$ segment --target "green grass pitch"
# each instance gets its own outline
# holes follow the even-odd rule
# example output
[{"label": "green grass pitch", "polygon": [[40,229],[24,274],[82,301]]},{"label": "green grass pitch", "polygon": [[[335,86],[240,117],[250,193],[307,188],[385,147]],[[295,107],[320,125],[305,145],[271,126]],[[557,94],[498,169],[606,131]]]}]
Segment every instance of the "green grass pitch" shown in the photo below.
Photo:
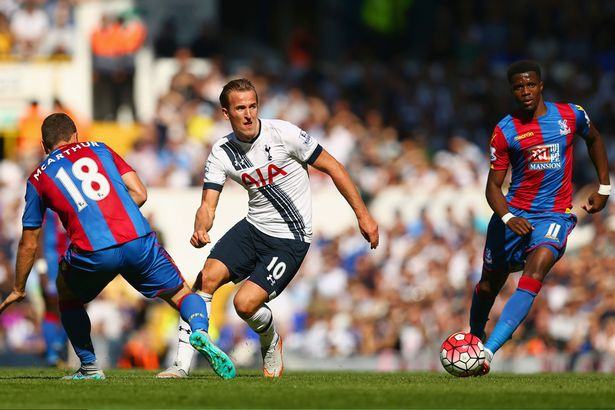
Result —
[{"label": "green grass pitch", "polygon": [[23,409],[140,409],[257,408],[350,408],[354,409],[413,408],[451,409],[464,408],[532,409],[541,408],[615,408],[615,376],[594,374],[559,374],[523,375],[494,374],[481,378],[455,378],[446,374],[422,373],[287,372],[281,380],[265,380],[259,373],[242,371],[235,380],[225,381],[206,371],[195,372],[193,378],[180,380],[156,380],[153,372],[110,370],[106,372],[108,379],[104,381],[62,381],[57,378],[67,373],[53,369],[18,369],[0,368],[0,408]]}]

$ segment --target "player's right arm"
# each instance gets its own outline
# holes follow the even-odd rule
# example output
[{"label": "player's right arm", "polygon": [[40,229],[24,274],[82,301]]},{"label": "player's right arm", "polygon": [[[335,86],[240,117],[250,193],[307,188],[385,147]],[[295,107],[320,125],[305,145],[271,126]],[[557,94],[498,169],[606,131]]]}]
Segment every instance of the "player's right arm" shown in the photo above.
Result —
[{"label": "player's right arm", "polygon": [[[508,170],[509,165],[508,144],[502,131],[497,126],[490,141],[490,158],[491,164],[486,186],[485,194],[489,205],[496,215],[501,218],[510,213],[506,199],[502,192],[502,186]],[[523,236],[527,234],[533,230],[533,226],[524,218],[514,216],[506,221],[506,225],[514,232],[518,235]]]},{"label": "player's right arm", "polygon": [[194,232],[191,238],[190,243],[196,248],[201,248],[211,242],[208,232],[212,228],[220,194],[227,177],[226,171],[223,162],[216,156],[213,149],[206,162],[203,190],[200,207],[198,209],[195,217]]},{"label": "player's right arm", "polygon": [[15,279],[12,292],[7,297],[0,305],[0,314],[13,303],[19,302],[25,298],[25,291],[26,283],[36,258],[36,254],[38,249],[38,244],[41,227],[37,228],[24,228],[18,245],[16,261],[15,275]]},{"label": "player's right arm", "polygon": [[39,238],[42,228],[43,219],[46,208],[37,191],[32,183],[28,181],[26,191],[26,203],[22,220],[23,229],[21,238],[18,245],[15,272],[15,279],[12,292],[7,297],[0,305],[0,314],[12,304],[20,301],[25,298],[25,289],[27,280],[35,260],[39,244]]},{"label": "player's right arm", "polygon": [[220,192],[214,189],[203,189],[201,204],[196,213],[194,228],[194,232],[191,238],[190,243],[196,248],[201,248],[209,243],[210,243],[209,231],[213,225],[216,210],[220,194]]}]

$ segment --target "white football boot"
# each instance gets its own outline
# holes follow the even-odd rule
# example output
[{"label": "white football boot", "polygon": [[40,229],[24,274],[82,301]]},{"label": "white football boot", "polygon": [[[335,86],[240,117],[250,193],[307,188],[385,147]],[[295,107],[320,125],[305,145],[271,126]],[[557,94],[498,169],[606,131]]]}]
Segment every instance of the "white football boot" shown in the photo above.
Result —
[{"label": "white football boot", "polygon": [[187,372],[176,362],[165,370],[161,372],[156,375],[157,378],[185,378],[189,377]]},{"label": "white football boot", "polygon": [[263,360],[263,373],[266,378],[277,378],[281,377],[284,370],[283,361],[283,342],[281,336],[276,332],[270,346],[265,347],[261,347],[261,351]]}]

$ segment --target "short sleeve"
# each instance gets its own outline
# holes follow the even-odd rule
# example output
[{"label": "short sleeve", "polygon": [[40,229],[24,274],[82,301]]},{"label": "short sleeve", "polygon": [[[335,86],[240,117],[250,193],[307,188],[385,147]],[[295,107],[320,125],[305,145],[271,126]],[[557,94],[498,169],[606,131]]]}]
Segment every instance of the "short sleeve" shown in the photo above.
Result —
[{"label": "short sleeve", "polygon": [[323,150],[322,146],[318,143],[316,139],[303,130],[290,123],[286,123],[286,125],[282,130],[282,137],[287,148],[290,154],[299,161],[303,163],[313,164]]},{"label": "short sleeve", "polygon": [[206,162],[205,169],[204,182],[203,189],[212,189],[216,190],[220,192],[223,187],[227,177],[227,174],[223,162],[212,152],[209,156]]},{"label": "short sleeve", "polygon": [[491,169],[496,170],[507,170],[509,166],[510,161],[509,160],[508,144],[506,139],[503,133],[499,127],[496,127],[491,138],[490,145],[490,157]]},{"label": "short sleeve", "polygon": [[134,172],[134,170],[131,166],[126,163],[124,159],[120,156],[113,150],[109,147],[107,145],[107,148],[110,152],[112,155],[113,161],[117,168],[121,176],[129,172]]},{"label": "short sleeve", "polygon": [[573,104],[570,105],[573,110],[575,114],[576,129],[576,133],[584,138],[588,135],[590,127],[590,120],[588,115],[582,106]]},{"label": "short sleeve", "polygon": [[22,226],[25,228],[37,228],[42,226],[44,214],[46,208],[36,189],[32,183],[28,181],[26,189],[24,214],[22,220]]}]

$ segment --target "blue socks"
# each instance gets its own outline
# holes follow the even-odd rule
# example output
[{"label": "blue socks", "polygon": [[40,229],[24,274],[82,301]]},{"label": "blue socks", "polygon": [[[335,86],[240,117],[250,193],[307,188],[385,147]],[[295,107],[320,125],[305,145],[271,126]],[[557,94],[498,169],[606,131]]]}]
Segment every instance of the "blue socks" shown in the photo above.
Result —
[{"label": "blue socks", "polygon": [[519,281],[517,289],[506,304],[492,334],[484,347],[494,353],[511,337],[513,333],[528,314],[535,298],[540,290],[542,283],[534,278],[522,276]]},{"label": "blue socks", "polygon": [[208,331],[209,324],[207,314],[207,307],[205,301],[198,295],[194,293],[190,293],[182,298],[178,304],[181,318],[189,324],[192,332],[199,330]]},{"label": "blue socks", "polygon": [[62,324],[75,351],[80,360],[82,365],[90,364],[95,362],[96,358],[90,336],[91,328],[91,323],[84,306],[80,301],[59,301]]},{"label": "blue socks", "polygon": [[472,303],[470,311],[470,333],[482,339],[484,333],[485,327],[488,320],[489,313],[494,303],[496,295],[480,290],[480,284],[477,284],[474,293],[473,291]]}]

